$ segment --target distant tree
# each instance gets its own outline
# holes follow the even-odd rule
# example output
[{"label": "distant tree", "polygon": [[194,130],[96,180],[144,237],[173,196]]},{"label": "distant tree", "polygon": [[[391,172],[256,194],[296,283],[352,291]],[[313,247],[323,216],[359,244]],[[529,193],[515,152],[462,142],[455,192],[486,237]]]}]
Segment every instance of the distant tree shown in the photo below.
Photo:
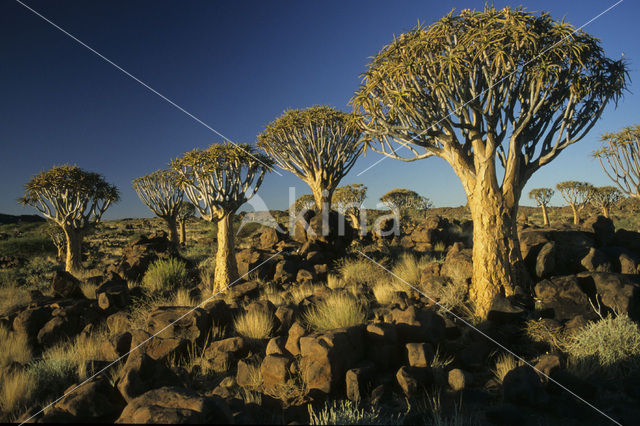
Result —
[{"label": "distant tree", "polygon": [[533,189],[529,192],[529,198],[535,201],[539,207],[541,207],[543,215],[543,223],[545,226],[549,226],[549,221],[547,209],[551,199],[555,192],[552,188],[537,188]]},{"label": "distant tree", "polygon": [[605,172],[608,176],[619,188],[623,193],[630,197],[640,198],[640,125],[626,127],[616,133],[606,133],[602,135],[601,140],[604,146],[593,153],[594,157],[598,159]]},{"label": "distant tree", "polygon": [[318,211],[329,210],[333,193],[343,177],[350,171],[362,151],[361,132],[358,123],[358,117],[354,114],[345,113],[327,106],[316,106],[305,109],[288,111],[267,126],[264,132],[258,136],[258,146],[274,158],[280,167],[293,173],[310,186]]},{"label": "distant tree", "polygon": [[189,219],[195,217],[196,210],[195,206],[191,203],[183,200],[180,204],[178,211],[177,219],[180,226],[180,243],[183,247],[186,243],[186,224]]},{"label": "distant tree", "polygon": [[315,205],[315,200],[312,194],[302,194],[290,207],[296,215],[303,210],[312,209]]},{"label": "distant tree", "polygon": [[47,218],[55,222],[64,232],[66,240],[66,256],[65,269],[70,272],[76,272],[82,270],[82,244],[84,236],[91,226],[100,221],[101,217],[111,204],[119,200],[119,194],[116,187],[107,183],[102,176],[96,173],[86,171],[76,166],[64,165],[53,167],[34,176],[25,184],[25,196],[19,199],[19,203],[32,206]]},{"label": "distant tree", "polygon": [[380,200],[383,204],[392,210],[396,210],[397,209],[400,216],[405,223],[409,220],[411,212],[427,210],[432,207],[431,201],[427,198],[420,195],[416,192],[402,188],[397,188],[388,192],[381,197]]},{"label": "distant tree", "polygon": [[66,237],[64,232],[60,226],[56,223],[54,221],[48,220],[46,230],[47,235],[51,238],[52,243],[53,243],[57,250],[56,261],[60,262],[64,261],[65,250],[66,246]]},{"label": "distant tree", "polygon": [[463,10],[455,17],[452,12],[428,27],[419,26],[395,39],[374,56],[352,101],[357,112],[362,113],[368,147],[387,156],[406,161],[438,156],[447,161],[460,179],[468,199],[473,221],[473,275],[470,296],[479,317],[486,318],[493,302],[502,297],[515,295],[517,285],[524,288],[530,283],[519,247],[516,222],[518,206],[522,190],[532,175],[555,158],[568,146],[582,139],[594,125],[611,99],[617,100],[625,89],[627,73],[625,63],[606,58],[598,40],[563,21],[555,21],[546,13],[537,15],[521,9],[485,7],[483,11]]},{"label": "distant tree", "polygon": [[180,185],[178,173],[174,170],[169,169],[167,170],[159,170],[147,175],[137,178],[133,180],[133,187],[141,200],[155,215],[163,219],[167,224],[169,231],[170,241],[175,244],[179,244],[179,237],[177,229],[177,218],[182,201],[183,203],[184,192]]},{"label": "distant tree", "polygon": [[601,210],[604,217],[609,218],[611,208],[617,205],[624,197],[621,191],[612,186],[604,186],[602,187],[595,187],[591,188],[591,193],[589,197],[591,204],[595,207]]},{"label": "distant tree", "polygon": [[227,143],[211,145],[207,150],[195,149],[172,161],[170,166],[180,174],[180,181],[187,197],[196,208],[204,220],[217,223],[217,249],[213,291],[222,291],[239,278],[234,248],[233,216],[240,206],[254,195],[260,186],[267,171],[271,170],[273,163],[269,157],[256,152],[254,148],[247,144],[235,145]]},{"label": "distant tree", "polygon": [[352,184],[336,188],[332,201],[337,210],[344,215],[349,217],[354,227],[359,230],[361,235],[363,233],[361,227],[362,226],[360,218],[362,204],[366,198],[367,187],[362,184]]},{"label": "distant tree", "polygon": [[568,203],[572,210],[573,214],[573,222],[576,226],[580,223],[579,212],[589,203],[593,187],[591,184],[585,182],[571,181],[557,183],[556,187],[563,199]]}]

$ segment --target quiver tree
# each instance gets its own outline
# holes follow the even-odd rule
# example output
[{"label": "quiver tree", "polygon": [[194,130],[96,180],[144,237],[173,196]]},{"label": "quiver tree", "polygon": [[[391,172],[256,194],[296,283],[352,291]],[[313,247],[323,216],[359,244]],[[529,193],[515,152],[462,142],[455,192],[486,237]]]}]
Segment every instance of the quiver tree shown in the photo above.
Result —
[{"label": "quiver tree", "polygon": [[360,228],[365,224],[361,224],[361,207],[366,197],[367,187],[362,184],[352,184],[339,187],[334,191],[332,202],[336,208],[337,211],[350,218],[354,228],[359,230],[361,236],[365,230]]},{"label": "quiver tree", "polygon": [[624,90],[626,74],[625,64],[605,57],[598,40],[564,22],[553,21],[548,14],[535,15],[520,9],[486,8],[482,11],[463,10],[457,17],[451,13],[427,28],[420,26],[397,38],[374,57],[352,102],[357,111],[364,114],[363,127],[368,135],[368,145],[376,151],[393,158],[408,161],[437,156],[447,161],[460,179],[467,196],[474,224],[473,273],[470,295],[479,316],[486,317],[495,297],[514,295],[516,285],[528,283],[516,234],[516,220],[519,201],[523,188],[534,172],[557,157],[562,150],[583,138],[593,126],[611,99],[617,100]]},{"label": "quiver tree", "polygon": [[601,187],[592,187],[589,199],[592,205],[596,208],[600,209],[604,217],[609,218],[610,216],[610,210],[620,202],[623,198],[623,193],[613,186],[605,186]]},{"label": "quiver tree", "polygon": [[180,228],[180,237],[179,242],[183,247],[186,243],[186,224],[189,219],[195,217],[196,210],[194,205],[191,203],[183,200],[180,204],[178,211],[177,218]]},{"label": "quiver tree", "polygon": [[315,205],[315,200],[313,194],[303,194],[290,206],[290,210],[293,209],[293,214],[294,216],[304,210],[312,209]]},{"label": "quiver tree", "polygon": [[222,291],[239,278],[234,250],[233,216],[240,206],[254,195],[260,186],[267,171],[271,169],[273,163],[269,157],[256,152],[254,148],[246,143],[238,145],[225,143],[212,145],[206,150],[195,149],[172,161],[170,166],[180,174],[180,181],[187,197],[197,210],[202,218],[211,222],[217,222],[217,249],[213,291]]},{"label": "quiver tree", "polygon": [[426,210],[432,207],[431,201],[427,198],[422,196],[414,191],[402,188],[396,188],[384,194],[380,199],[383,204],[392,210],[398,210],[399,214],[404,218],[408,218],[409,211],[421,211]]},{"label": "quiver tree", "polygon": [[350,171],[362,151],[361,132],[358,122],[358,118],[355,114],[345,113],[327,106],[315,106],[305,109],[288,111],[267,126],[264,132],[258,136],[258,145],[273,158],[280,167],[293,173],[310,186],[318,210],[329,213],[333,193],[343,177]]},{"label": "quiver tree", "polygon": [[535,201],[538,206],[541,207],[543,216],[543,222],[544,226],[549,226],[549,220],[548,215],[547,208],[555,192],[552,188],[537,188],[533,189],[529,192],[529,198]]},{"label": "quiver tree", "polygon": [[66,244],[66,239],[65,234],[61,227],[54,222],[50,220],[47,221],[46,231],[57,251],[56,260],[58,262],[62,262],[64,259]]},{"label": "quiver tree", "polygon": [[636,125],[627,127],[616,133],[606,133],[602,135],[601,140],[603,147],[593,153],[594,157],[598,159],[607,176],[616,184],[623,193],[630,197],[640,198],[640,125]]},{"label": "quiver tree", "polygon": [[25,184],[25,195],[18,201],[24,205],[29,205],[37,209],[42,215],[56,223],[64,232],[66,240],[66,271],[75,272],[82,270],[81,255],[83,238],[92,225],[100,221],[103,214],[112,203],[119,200],[119,194],[116,187],[107,183],[100,174],[86,171],[76,166],[63,165],[53,167],[34,176]]},{"label": "quiver tree", "polygon": [[589,202],[592,195],[593,186],[590,184],[585,182],[571,181],[557,183],[556,188],[562,197],[572,209],[573,217],[573,223],[577,226],[580,222],[579,213]]},{"label": "quiver tree", "polygon": [[167,224],[169,231],[169,238],[171,242],[177,245],[179,241],[179,237],[177,229],[177,216],[184,196],[184,192],[179,183],[179,174],[173,170],[169,169],[167,170],[159,170],[147,175],[137,178],[133,180],[133,187],[141,200],[155,215],[163,219]]}]

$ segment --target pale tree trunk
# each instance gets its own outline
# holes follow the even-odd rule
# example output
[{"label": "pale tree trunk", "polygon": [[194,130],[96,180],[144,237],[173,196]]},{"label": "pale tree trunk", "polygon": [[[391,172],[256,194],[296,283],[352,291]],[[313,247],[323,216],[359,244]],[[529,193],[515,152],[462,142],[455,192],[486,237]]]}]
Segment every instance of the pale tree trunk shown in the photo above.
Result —
[{"label": "pale tree trunk", "polygon": [[349,216],[352,222],[353,226],[357,231],[360,239],[361,238],[362,238],[363,233],[361,229],[361,225],[360,216],[359,214],[350,213]]},{"label": "pale tree trunk", "polygon": [[238,279],[238,273],[234,247],[234,238],[232,221],[233,213],[226,213],[217,223],[218,228],[217,237],[217,244],[216,263],[214,281],[214,292],[222,291]]},{"label": "pale tree trunk", "polygon": [[324,188],[318,183],[309,184],[313,194],[316,206],[318,212],[322,213],[330,211],[332,194],[333,191],[330,191]]},{"label": "pale tree trunk", "polygon": [[579,220],[578,211],[575,205],[573,204],[571,204],[571,206],[573,214],[573,224],[575,225],[579,225]]},{"label": "pale tree trunk", "polygon": [[165,220],[167,224],[169,231],[169,240],[176,246],[179,242],[179,238],[176,219],[171,217],[166,217]]},{"label": "pale tree trunk", "polygon": [[180,220],[180,243],[183,247],[186,243],[186,220],[182,220],[181,222]]},{"label": "pale tree trunk", "polygon": [[541,206],[543,215],[543,224],[544,226],[548,226],[550,225],[549,221],[548,214],[546,207],[543,203]]},{"label": "pale tree trunk", "polygon": [[57,254],[56,258],[57,262],[62,262],[65,258],[65,244],[60,244],[56,246],[57,250]]},{"label": "pale tree trunk", "polygon": [[82,231],[66,228],[64,230],[66,238],[66,255],[65,270],[68,272],[77,272],[82,270],[82,248],[83,236]]},{"label": "pale tree trunk", "polygon": [[603,215],[605,218],[609,218],[609,208],[605,206],[602,206],[602,211]]}]

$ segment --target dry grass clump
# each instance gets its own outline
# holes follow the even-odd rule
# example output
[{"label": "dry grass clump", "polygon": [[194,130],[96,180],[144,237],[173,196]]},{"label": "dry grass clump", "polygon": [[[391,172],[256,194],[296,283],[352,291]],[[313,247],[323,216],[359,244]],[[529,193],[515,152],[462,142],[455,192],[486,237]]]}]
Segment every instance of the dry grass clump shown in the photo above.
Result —
[{"label": "dry grass clump", "polygon": [[[426,256],[419,258],[412,254],[404,253],[396,263],[391,270],[398,286],[403,286],[406,288],[408,283],[413,286],[418,286],[420,282],[422,269],[423,270],[426,266],[434,260],[430,256]],[[378,269],[375,274],[379,275],[380,271]]]},{"label": "dry grass clump", "polygon": [[441,350],[439,346],[436,346],[434,355],[433,359],[430,364],[430,368],[444,368],[453,363],[455,358],[452,356],[444,354]]},{"label": "dry grass clump", "polygon": [[381,273],[380,268],[367,259],[356,259],[354,260],[344,259],[340,261],[338,269],[345,284],[344,286],[349,285],[355,285],[360,286],[374,283]]},{"label": "dry grass clump", "polygon": [[311,404],[308,405],[309,417],[309,425],[339,425],[343,424],[358,425],[398,425],[403,424],[401,416],[385,416],[378,407],[374,407],[364,408],[360,409],[357,403],[347,400],[339,401],[335,400],[330,403],[326,402],[323,408],[319,410],[314,410]]},{"label": "dry grass clump", "polygon": [[305,322],[313,329],[317,331],[323,331],[352,326],[363,323],[366,319],[366,312],[364,306],[354,297],[348,294],[342,293],[333,293],[319,302],[308,310],[304,316]]},{"label": "dry grass clump", "polygon": [[284,294],[277,285],[272,284],[268,284],[263,287],[261,299],[265,299],[271,302],[274,306],[278,306],[283,305],[286,301]]},{"label": "dry grass clump", "polygon": [[372,289],[373,294],[377,302],[381,305],[386,305],[392,302],[396,291],[399,291],[396,287],[396,283],[390,280],[390,278],[385,276],[377,280],[373,286]]},{"label": "dry grass clump", "polygon": [[589,323],[570,338],[566,350],[569,355],[569,369],[583,376],[591,376],[595,374],[611,379],[624,377],[640,370],[640,331],[637,325],[626,315],[620,315],[614,318],[609,316],[596,322]]},{"label": "dry grass clump", "polygon": [[342,278],[339,276],[332,274],[328,274],[327,277],[327,287],[333,290],[344,288],[346,285],[346,281]]},{"label": "dry grass clump", "polygon": [[171,258],[167,260],[159,259],[150,266],[144,276],[142,281],[142,285],[149,290],[154,291],[174,290],[184,285],[188,281],[188,276],[185,263],[175,258]]},{"label": "dry grass clump", "polygon": [[290,298],[295,304],[299,304],[303,300],[308,297],[311,296],[324,286],[321,284],[310,284],[306,283],[308,284],[303,284],[290,289],[289,290]]},{"label": "dry grass clump", "polygon": [[2,374],[0,381],[0,420],[8,422],[16,419],[13,417],[25,410],[28,406],[37,385],[35,377],[26,370],[18,370],[7,374]]},{"label": "dry grass clump", "polygon": [[196,298],[192,298],[189,293],[190,293],[188,289],[180,288],[176,292],[172,299],[171,304],[175,306],[186,307],[193,307],[197,306],[201,302]]},{"label": "dry grass clump", "polygon": [[492,370],[496,379],[501,383],[508,372],[519,366],[524,365],[522,361],[517,359],[509,353],[502,353],[497,357],[495,366]]},{"label": "dry grass clump", "polygon": [[24,365],[30,361],[32,356],[26,335],[21,333],[19,335],[8,330],[4,327],[0,326],[0,342],[2,342],[2,349],[0,352],[0,372],[2,372],[12,364],[16,362]]},{"label": "dry grass clump", "polygon": [[255,309],[244,313],[235,319],[234,326],[237,333],[250,339],[257,339],[255,340],[265,339],[270,337],[274,327],[274,319],[272,314],[265,310],[259,309]]},{"label": "dry grass clump", "polygon": [[30,301],[30,297],[29,293],[26,289],[13,286],[5,286],[0,288],[0,314],[5,314],[20,306],[26,305]]}]

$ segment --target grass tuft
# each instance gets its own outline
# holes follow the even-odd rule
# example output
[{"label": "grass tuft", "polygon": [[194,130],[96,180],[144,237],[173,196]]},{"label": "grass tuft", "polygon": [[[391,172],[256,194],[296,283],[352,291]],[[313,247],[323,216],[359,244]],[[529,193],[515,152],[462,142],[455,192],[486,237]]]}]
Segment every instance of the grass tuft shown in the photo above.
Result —
[{"label": "grass tuft", "polygon": [[235,319],[234,326],[237,333],[247,338],[259,340],[271,337],[274,327],[274,319],[272,314],[265,310],[255,309],[244,313]]},{"label": "grass tuft", "polygon": [[352,326],[363,323],[366,319],[366,312],[362,304],[354,297],[350,295],[342,293],[333,293],[309,309],[304,316],[305,322],[313,329],[317,331],[323,331]]},{"label": "grass tuft", "polygon": [[142,283],[145,288],[152,291],[174,290],[184,285],[188,281],[188,276],[185,263],[175,258],[171,258],[167,260],[159,259],[151,265],[145,274]]}]

